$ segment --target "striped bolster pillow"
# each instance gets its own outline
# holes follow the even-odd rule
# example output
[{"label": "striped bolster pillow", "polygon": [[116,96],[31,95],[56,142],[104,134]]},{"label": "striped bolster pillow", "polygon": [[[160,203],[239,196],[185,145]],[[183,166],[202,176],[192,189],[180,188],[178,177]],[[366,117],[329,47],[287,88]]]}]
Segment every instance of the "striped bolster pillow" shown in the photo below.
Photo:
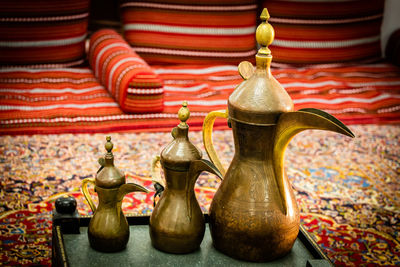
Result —
[{"label": "striped bolster pillow", "polygon": [[84,63],[85,49],[85,42],[87,30],[89,11],[89,0],[61,0],[57,1],[51,0],[36,1],[26,0],[2,0],[0,3],[0,65],[7,66],[20,65],[45,68],[62,67],[78,65]]},{"label": "striped bolster pillow", "polygon": [[257,10],[256,0],[222,0],[216,1],[202,0],[196,1],[182,0],[144,1],[123,0],[121,4],[122,17],[124,30],[124,37],[137,53],[150,64],[236,64],[244,60],[254,61],[255,50],[256,8]]},{"label": "striped bolster pillow", "polygon": [[159,112],[163,110],[163,96],[164,94],[162,81],[147,64],[144,60],[137,55],[118,33],[112,30],[107,29],[98,31],[91,36],[89,48],[89,63],[96,76],[114,97],[117,101],[124,112],[131,113],[140,113]]},{"label": "striped bolster pillow", "polygon": [[263,6],[268,8],[271,17],[269,21],[275,29],[275,39],[270,47],[274,57],[274,62],[287,63],[310,64],[349,62],[358,63],[362,62],[375,61],[381,58],[380,39],[380,30],[383,14],[384,0],[349,0],[345,1],[327,0],[323,1],[319,0],[263,0]]}]

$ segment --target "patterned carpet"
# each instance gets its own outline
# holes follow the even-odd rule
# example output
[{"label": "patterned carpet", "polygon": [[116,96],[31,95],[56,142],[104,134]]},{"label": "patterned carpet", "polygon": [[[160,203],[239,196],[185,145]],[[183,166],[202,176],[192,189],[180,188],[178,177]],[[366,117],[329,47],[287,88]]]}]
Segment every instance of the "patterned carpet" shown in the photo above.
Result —
[{"label": "patterned carpet", "polygon": [[[332,133],[319,131],[307,131],[296,136],[289,145],[286,155],[286,166],[288,174],[296,193],[301,212],[302,223],[336,265],[351,266],[400,265],[400,150],[400,126],[357,125],[350,127],[357,137],[352,139]],[[17,265],[51,265],[51,212],[54,201],[62,192],[68,192],[77,198],[79,211],[82,215],[91,213],[80,192],[81,180],[87,177],[93,177],[98,168],[97,159],[103,155],[105,135],[101,134],[90,135],[86,134],[75,135],[65,134],[61,135],[11,136],[0,136],[0,173],[1,177],[0,198],[0,262],[6,266]],[[112,134],[115,149],[116,165],[127,174],[129,182],[137,182],[151,189],[150,172],[151,158],[161,150],[171,139],[170,133],[131,133],[129,134]],[[219,182],[213,175],[202,175],[196,186],[197,196],[206,212]],[[152,194],[141,194],[130,194],[123,200],[123,211],[147,214],[151,212]],[[233,154],[232,138],[230,131],[219,131],[214,133],[214,140],[223,162],[227,166]],[[200,132],[190,132],[191,140],[204,151]]]}]

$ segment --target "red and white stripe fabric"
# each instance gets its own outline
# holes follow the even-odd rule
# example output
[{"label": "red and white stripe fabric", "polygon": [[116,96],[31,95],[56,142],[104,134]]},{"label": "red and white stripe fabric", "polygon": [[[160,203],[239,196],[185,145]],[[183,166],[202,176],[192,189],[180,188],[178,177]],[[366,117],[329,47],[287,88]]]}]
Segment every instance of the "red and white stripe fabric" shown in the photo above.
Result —
[{"label": "red and white stripe fabric", "polygon": [[221,0],[215,1],[201,0],[196,2],[185,0],[157,1],[145,1],[123,0],[121,4],[121,14],[124,32],[124,37],[131,46],[150,64],[237,64],[244,60],[253,61],[256,50],[255,36],[257,4],[255,0]]},{"label": "red and white stripe fabric", "polygon": [[330,0],[264,0],[262,5],[267,8],[271,16],[269,21],[275,30],[275,39],[270,47],[273,53],[275,63],[303,64],[302,65],[328,63],[355,62],[375,62],[381,58],[380,39],[381,26],[383,15],[384,0],[348,0],[344,1]]},{"label": "red and white stripe fabric", "polygon": [[2,0],[0,3],[0,66],[22,66],[36,68],[55,68],[79,65],[84,62],[85,52],[85,41],[87,34],[87,29],[89,13],[89,0],[60,0],[56,1],[50,0],[37,1],[23,0],[16,1],[10,0]]},{"label": "red and white stripe fabric", "polygon": [[[123,112],[104,86],[100,84],[90,69],[74,68],[47,70],[19,68],[9,69],[0,69],[0,134],[36,134],[69,133],[169,131],[179,123],[177,113],[184,100],[188,101],[191,116],[188,122],[192,130],[200,130],[205,116],[209,111],[226,108],[229,95],[242,80],[238,73],[236,66],[230,65],[208,66],[188,65],[178,66],[153,66],[154,71],[164,82],[165,105],[163,111],[144,114],[128,114]],[[346,124],[391,123],[400,123],[400,68],[386,63],[352,66],[272,69],[272,73],[288,92],[294,101],[295,109],[308,108],[319,108],[332,114]],[[227,129],[227,120],[217,120],[215,129]]]},{"label": "red and white stripe fabric", "polygon": [[141,57],[137,55],[118,33],[112,30],[100,30],[91,36],[89,47],[89,63],[93,70],[95,75],[114,97],[124,112],[131,113],[137,113],[160,112],[163,108],[163,97],[164,93],[163,88],[162,81],[147,64]]}]

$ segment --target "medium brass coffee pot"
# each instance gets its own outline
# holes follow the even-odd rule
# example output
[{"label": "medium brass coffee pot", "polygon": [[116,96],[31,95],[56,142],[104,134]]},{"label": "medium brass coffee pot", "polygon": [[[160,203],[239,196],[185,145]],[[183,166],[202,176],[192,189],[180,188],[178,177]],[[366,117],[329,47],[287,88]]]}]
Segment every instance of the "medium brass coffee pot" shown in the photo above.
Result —
[{"label": "medium brass coffee pot", "polygon": [[[202,154],[200,150],[191,143],[188,137],[189,126],[186,122],[190,115],[186,100],[178,114],[181,121],[178,126],[172,130],[173,141],[166,146],[162,151],[158,159],[161,163],[166,181],[165,188],[150,217],[150,235],[153,246],[158,249],[170,253],[188,253],[198,249],[203,239],[205,230],[205,222],[203,213],[197,201],[194,190],[195,183],[199,175],[202,171],[206,171],[221,176],[217,168],[209,161],[202,159]],[[153,178],[158,182],[163,183],[158,176],[155,167],[157,160],[154,160],[152,165]]]},{"label": "medium brass coffee pot", "polygon": [[[319,129],[332,131],[353,137],[353,133],[342,123],[332,116],[320,110],[314,109],[305,109],[294,111],[293,102],[285,90],[271,74],[270,67],[272,56],[268,46],[272,43],[274,36],[274,31],[272,27],[267,21],[269,17],[268,11],[264,9],[261,15],[262,23],[257,27],[256,38],[261,47],[256,56],[256,66],[255,70],[250,62],[242,62],[239,66],[239,72],[244,79],[237,87],[228,99],[228,110],[222,110],[209,113],[205,119],[203,127],[203,139],[206,150],[211,160],[223,174],[224,178],[213,199],[210,209],[210,228],[214,246],[222,252],[232,257],[244,260],[261,262],[268,261],[281,257],[290,251],[298,234],[300,221],[298,207],[290,184],[284,170],[284,152],[291,138],[298,133],[307,129]],[[235,153],[227,172],[223,167],[213,147],[212,140],[212,131],[213,123],[216,117],[226,117],[233,133]]]},{"label": "medium brass coffee pot", "polygon": [[[129,238],[129,226],[121,208],[123,197],[128,193],[137,191],[144,192],[148,192],[145,188],[139,185],[131,183],[125,183],[125,177],[114,165],[114,157],[112,151],[113,145],[111,142],[111,137],[107,135],[105,147],[107,151],[104,158],[99,159],[101,166],[96,175],[96,179],[90,178],[84,179],[82,183],[82,191],[94,214],[90,221],[88,231],[89,244],[95,249],[104,252],[113,252],[122,250],[125,248]],[[95,190],[98,194],[99,204],[97,209],[93,202],[87,187],[89,182],[95,184]]]}]

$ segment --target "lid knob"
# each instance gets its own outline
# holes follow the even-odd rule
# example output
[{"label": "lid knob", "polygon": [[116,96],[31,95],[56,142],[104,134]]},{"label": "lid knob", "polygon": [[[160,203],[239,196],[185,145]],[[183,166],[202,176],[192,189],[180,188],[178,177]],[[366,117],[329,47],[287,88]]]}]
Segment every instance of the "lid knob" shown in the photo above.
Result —
[{"label": "lid knob", "polygon": [[107,136],[106,138],[106,142],[107,141],[105,145],[105,149],[106,149],[108,153],[113,153],[111,152],[113,148],[113,143],[111,141],[111,136]]},{"label": "lid knob", "polygon": [[189,128],[188,124],[185,122],[190,118],[190,113],[187,101],[183,101],[182,106],[178,112],[178,116],[180,123],[175,127],[173,129],[171,133],[174,139],[171,143],[170,143],[162,150],[160,158],[162,165],[170,169],[177,171],[188,171],[191,163],[193,160],[197,160],[202,158],[202,154],[200,150],[190,141],[188,136]]},{"label": "lid knob", "polygon": [[273,42],[275,33],[273,27],[268,23],[268,19],[270,18],[267,8],[264,8],[260,16],[261,21],[263,22],[257,27],[256,34],[256,39],[259,44],[262,47],[258,50],[258,54],[267,56],[271,55],[271,50],[267,47]]},{"label": "lid knob", "polygon": [[113,147],[113,143],[111,141],[111,136],[106,136],[106,141],[105,146],[104,146],[107,152],[105,155],[105,164],[108,165],[113,165],[114,158],[113,155],[112,151]]},{"label": "lid knob", "polygon": [[114,157],[112,151],[113,147],[113,143],[111,141],[111,136],[106,136],[106,142],[104,146],[107,152],[104,157],[99,159],[99,163],[101,166],[96,175],[96,186],[104,188],[114,188],[118,187],[123,184],[125,184],[125,178],[124,174],[117,169],[114,165]]},{"label": "lid knob", "polygon": [[271,72],[272,54],[268,46],[274,41],[274,29],[268,22],[270,15],[265,7],[260,16],[262,21],[256,30],[256,39],[260,47],[256,56],[256,66],[255,71],[250,62],[242,62],[239,66],[239,73],[246,80],[239,84],[229,97],[228,104],[229,117],[231,121],[256,125],[269,126],[277,124],[280,116],[283,112],[288,112],[293,111],[293,102],[289,95],[279,82],[274,78]]},{"label": "lid knob", "polygon": [[190,112],[187,106],[188,106],[188,104],[186,100],[184,102],[183,100],[182,106],[179,110],[178,113],[178,117],[180,120],[181,121],[179,125],[182,126],[187,126],[187,124],[186,122],[190,116]]}]

